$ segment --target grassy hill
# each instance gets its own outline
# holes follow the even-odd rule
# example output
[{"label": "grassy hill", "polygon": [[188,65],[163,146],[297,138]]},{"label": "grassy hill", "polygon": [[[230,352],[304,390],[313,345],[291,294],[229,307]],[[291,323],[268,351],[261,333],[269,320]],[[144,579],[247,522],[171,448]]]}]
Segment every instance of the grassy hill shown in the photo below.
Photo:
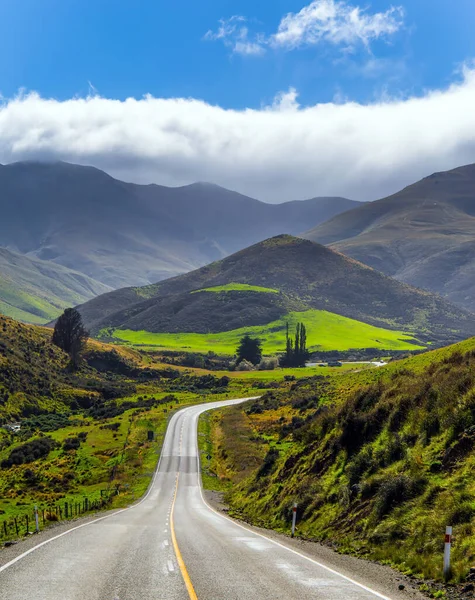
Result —
[{"label": "grassy hill", "polygon": [[329,378],[319,377],[297,381],[289,392],[272,391],[253,403],[223,411],[214,418],[214,431],[210,433],[212,461],[206,463],[208,485],[226,490],[232,513],[256,524],[289,532],[292,501],[298,501],[298,536],[325,541],[345,551],[389,563],[408,573],[441,580],[443,543],[446,524],[454,526],[453,565],[454,580],[464,579],[473,563],[475,542],[475,485],[472,478],[475,465],[475,338],[459,344],[401,361],[396,361],[383,368]]},{"label": "grassy hill", "polygon": [[[21,536],[26,530],[26,516],[32,524],[33,506],[37,504],[40,510],[40,525],[75,515],[79,504],[82,513],[102,507],[124,506],[139,498],[145,491],[154,472],[169,416],[183,406],[226,398],[256,395],[255,381],[240,381],[203,371],[181,370],[158,364],[128,348],[113,347],[93,341],[89,341],[82,368],[73,374],[68,367],[68,357],[51,342],[52,329],[23,324],[0,315],[0,541],[18,538],[14,520],[19,524]],[[7,425],[17,422],[20,430],[13,432]],[[149,439],[149,431],[154,432],[154,440]],[[84,505],[87,497],[89,508]]]},{"label": "grassy hill", "polygon": [[469,310],[475,310],[475,164],[445,172],[436,173],[387,198],[360,206],[310,230],[303,237],[329,246],[402,281],[440,294],[449,300]]},{"label": "grassy hill", "polygon": [[[124,338],[122,331],[146,332],[158,334],[221,334],[225,331],[227,336],[195,337],[193,343],[206,344],[213,341],[229,346],[236,338],[236,330],[261,327],[260,332],[267,336],[275,328],[274,342],[282,342],[282,323],[300,313],[319,329],[313,332],[315,345],[328,346],[335,324],[339,323],[339,346],[354,342],[357,347],[382,347],[377,340],[401,339],[403,331],[425,342],[441,343],[461,339],[475,332],[475,316],[457,308],[434,295],[400,283],[378,272],[321,245],[283,234],[267,240],[193,272],[146,287],[117,290],[94,299],[79,307],[87,326],[95,333],[108,332]],[[156,336],[157,343],[169,346],[173,338]],[[357,325],[345,322],[339,316],[361,323]],[[365,325],[391,331],[375,331]],[[192,342],[190,337],[184,337],[184,343]],[[345,327],[357,335],[349,335]]]},{"label": "grassy hill", "polygon": [[210,351],[220,354],[233,355],[243,335],[247,333],[260,338],[263,343],[263,352],[268,355],[280,352],[285,348],[287,322],[292,332],[298,322],[303,322],[309,332],[308,347],[311,352],[344,351],[359,348],[371,348],[381,350],[407,351],[425,349],[413,337],[402,332],[379,328],[325,311],[309,310],[302,312],[291,312],[281,318],[266,325],[247,327],[216,333],[156,333],[118,329],[111,332],[114,338],[134,345],[155,346],[169,350],[184,350],[196,352],[206,352]]},{"label": "grassy hill", "polygon": [[111,289],[107,286],[92,279],[83,274],[54,263],[20,255],[0,247],[0,313],[10,317],[31,323],[43,324],[55,318],[66,308],[86,301]]}]

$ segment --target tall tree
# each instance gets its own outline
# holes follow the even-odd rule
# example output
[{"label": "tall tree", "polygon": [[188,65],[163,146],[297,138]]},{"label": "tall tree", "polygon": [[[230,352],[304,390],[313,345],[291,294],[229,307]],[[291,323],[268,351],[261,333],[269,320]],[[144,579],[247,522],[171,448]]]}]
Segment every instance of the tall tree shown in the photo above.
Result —
[{"label": "tall tree", "polygon": [[283,367],[301,367],[305,365],[309,357],[309,353],[307,349],[307,333],[305,325],[302,323],[297,323],[295,337],[294,342],[289,335],[289,327],[287,322],[286,333],[286,350],[280,359],[280,365]]},{"label": "tall tree", "polygon": [[240,343],[236,351],[237,355],[237,361],[238,365],[241,361],[245,360],[255,365],[259,364],[262,358],[262,341],[258,338],[253,338],[247,334],[241,338]]},{"label": "tall tree", "polygon": [[52,340],[54,344],[66,352],[70,356],[72,368],[77,368],[80,364],[82,353],[86,345],[89,334],[83,324],[80,313],[75,308],[67,308],[64,312],[58,319],[55,326]]}]

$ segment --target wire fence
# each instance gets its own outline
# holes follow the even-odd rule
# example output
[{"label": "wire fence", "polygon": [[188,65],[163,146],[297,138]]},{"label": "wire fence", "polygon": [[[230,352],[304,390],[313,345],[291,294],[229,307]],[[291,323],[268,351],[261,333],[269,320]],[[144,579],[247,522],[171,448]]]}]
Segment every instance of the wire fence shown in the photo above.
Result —
[{"label": "wire fence", "polygon": [[39,504],[37,509],[31,505],[27,511],[11,517],[0,515],[0,540],[6,542],[13,541],[22,537],[30,535],[37,532],[37,527],[41,530],[52,524],[57,522],[71,520],[77,518],[86,514],[96,512],[104,509],[111,504],[113,496],[118,493],[116,490],[100,490],[100,496],[90,497],[85,496],[79,500],[64,501],[60,503],[44,504]]}]

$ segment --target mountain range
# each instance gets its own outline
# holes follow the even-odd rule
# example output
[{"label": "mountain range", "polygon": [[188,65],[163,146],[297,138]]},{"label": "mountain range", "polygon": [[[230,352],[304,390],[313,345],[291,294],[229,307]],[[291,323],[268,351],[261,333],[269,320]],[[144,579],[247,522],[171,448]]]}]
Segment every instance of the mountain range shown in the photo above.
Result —
[{"label": "mountain range", "polygon": [[175,188],[153,185],[137,185],[116,180],[98,169],[59,162],[53,163],[23,162],[0,166],[0,245],[12,251],[52,262],[80,272],[112,288],[134,285],[143,285],[186,272],[223,257],[268,237],[282,233],[296,234],[360,203],[342,198],[317,198],[280,204],[268,204],[211,184],[201,183]]},{"label": "mountain range", "polygon": [[436,173],[404,189],[398,193],[378,201],[363,204],[311,229],[303,235],[310,240],[325,244],[378,270],[399,280],[440,294],[450,301],[471,311],[475,311],[475,164],[445,172]]},{"label": "mountain range", "polygon": [[436,295],[410,287],[322,245],[288,235],[280,235],[266,240],[195,271],[148,286],[120,289],[95,298],[79,307],[86,325],[96,334],[105,329],[176,333],[181,332],[208,333],[270,323],[294,311],[322,310],[382,328],[409,331],[422,340],[441,343],[475,334],[475,316],[452,305]]}]

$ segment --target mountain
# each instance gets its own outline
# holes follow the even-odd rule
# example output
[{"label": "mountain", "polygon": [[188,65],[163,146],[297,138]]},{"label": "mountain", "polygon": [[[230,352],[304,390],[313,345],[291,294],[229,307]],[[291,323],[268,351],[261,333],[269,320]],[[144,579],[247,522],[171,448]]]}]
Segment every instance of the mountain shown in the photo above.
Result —
[{"label": "mountain", "polygon": [[390,197],[374,202],[363,204],[316,227],[304,234],[306,238],[327,245],[404,282],[418,286],[440,294],[452,302],[475,312],[475,164],[444,172],[434,174]]},{"label": "mountain", "polygon": [[87,326],[95,333],[105,328],[113,328],[159,332],[189,332],[204,333],[268,323],[292,311],[323,310],[386,329],[403,329],[415,333],[421,339],[439,342],[466,337],[475,331],[475,316],[451,305],[436,295],[405,285],[324,246],[288,235],[282,235],[261,242],[224,259],[194,271],[150,286],[118,290],[98,297],[79,307]]},{"label": "mountain", "polygon": [[109,287],[90,278],[83,274],[54,263],[10,252],[4,248],[0,248],[0,312],[8,316],[32,323],[45,323],[56,317],[64,308],[84,302],[98,295],[110,291]]},{"label": "mountain", "polygon": [[98,169],[59,162],[55,163],[23,162],[0,166],[0,245],[12,251],[50,261],[80,272],[113,288],[151,283],[199,267],[267,237],[284,232],[297,233],[307,228],[309,223],[319,223],[359,203],[342,198],[318,198],[275,205],[267,204],[211,184],[201,183],[175,188],[153,185],[136,185],[116,180]]}]

